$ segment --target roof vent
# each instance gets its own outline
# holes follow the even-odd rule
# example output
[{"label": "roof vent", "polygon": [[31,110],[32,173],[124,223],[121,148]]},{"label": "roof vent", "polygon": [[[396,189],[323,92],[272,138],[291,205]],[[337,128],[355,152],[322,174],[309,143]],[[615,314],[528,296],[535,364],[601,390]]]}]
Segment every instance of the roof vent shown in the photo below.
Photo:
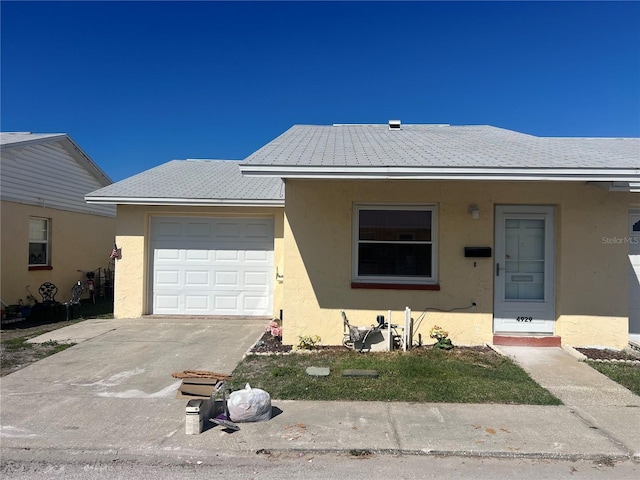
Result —
[{"label": "roof vent", "polygon": [[389,128],[389,130],[400,130],[401,128],[401,121],[399,120],[389,120],[388,124]]}]

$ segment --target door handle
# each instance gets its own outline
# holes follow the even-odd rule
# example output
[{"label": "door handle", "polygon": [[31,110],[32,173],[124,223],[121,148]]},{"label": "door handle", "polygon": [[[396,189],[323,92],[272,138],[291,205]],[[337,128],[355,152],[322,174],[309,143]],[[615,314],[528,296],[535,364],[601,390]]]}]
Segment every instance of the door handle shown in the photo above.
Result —
[{"label": "door handle", "polygon": [[499,263],[496,263],[496,276],[499,276],[500,268],[500,267]]}]

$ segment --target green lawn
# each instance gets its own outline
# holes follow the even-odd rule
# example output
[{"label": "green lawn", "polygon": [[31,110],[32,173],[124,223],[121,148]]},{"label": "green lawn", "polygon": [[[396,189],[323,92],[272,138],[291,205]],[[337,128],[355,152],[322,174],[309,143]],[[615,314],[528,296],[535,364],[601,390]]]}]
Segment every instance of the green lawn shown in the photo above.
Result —
[{"label": "green lawn", "polygon": [[607,376],[616,382],[627,388],[637,395],[640,395],[640,365],[614,362],[603,362],[587,361],[588,365]]},{"label": "green lawn", "polygon": [[[487,349],[482,350],[459,348],[449,351],[420,347],[409,352],[373,353],[360,354],[349,350],[323,351],[285,355],[248,355],[233,372],[232,390],[243,388],[246,382],[253,387],[264,389],[275,399],[318,400],[406,401],[412,402],[483,403],[559,405],[561,401],[533,381],[524,371],[510,360]],[[346,369],[373,369],[379,373],[379,378],[344,378],[341,373]],[[304,372],[308,366],[329,367],[332,373],[327,377],[311,377]]]}]

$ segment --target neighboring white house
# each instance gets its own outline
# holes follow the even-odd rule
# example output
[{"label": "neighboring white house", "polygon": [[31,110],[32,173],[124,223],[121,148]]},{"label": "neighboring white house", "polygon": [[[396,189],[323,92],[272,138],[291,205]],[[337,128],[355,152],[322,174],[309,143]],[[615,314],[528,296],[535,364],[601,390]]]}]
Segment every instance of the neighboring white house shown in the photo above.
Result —
[{"label": "neighboring white house", "polygon": [[21,299],[25,302],[29,291],[39,300],[38,289],[43,282],[53,282],[59,289],[56,301],[67,301],[73,284],[82,278],[82,272],[107,267],[115,233],[115,207],[106,205],[89,205],[83,200],[86,193],[110,184],[111,180],[67,134],[37,134],[21,132],[4,133],[0,133],[1,258],[1,301],[6,304],[15,304]]}]

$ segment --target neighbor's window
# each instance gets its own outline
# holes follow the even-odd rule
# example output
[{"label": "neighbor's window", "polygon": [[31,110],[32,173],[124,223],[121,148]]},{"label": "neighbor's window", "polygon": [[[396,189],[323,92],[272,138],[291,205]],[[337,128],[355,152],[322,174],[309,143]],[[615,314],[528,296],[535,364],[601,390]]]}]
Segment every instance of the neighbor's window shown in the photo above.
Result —
[{"label": "neighbor's window", "polygon": [[437,211],[435,206],[412,206],[356,205],[354,224],[354,278],[355,282],[381,283],[430,284],[436,282],[436,236],[435,232]]},{"label": "neighbor's window", "polygon": [[43,218],[29,218],[29,266],[46,266],[50,264],[50,227],[51,223],[49,219]]}]

